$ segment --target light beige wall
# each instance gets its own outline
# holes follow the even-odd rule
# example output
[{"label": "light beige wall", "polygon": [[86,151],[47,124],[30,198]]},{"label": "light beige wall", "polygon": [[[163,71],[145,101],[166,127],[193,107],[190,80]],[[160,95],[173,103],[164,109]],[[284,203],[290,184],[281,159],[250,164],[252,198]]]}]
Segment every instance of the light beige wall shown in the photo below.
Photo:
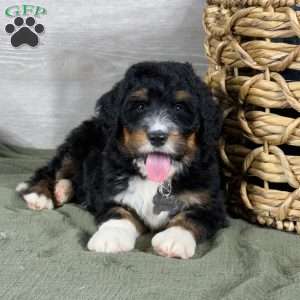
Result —
[{"label": "light beige wall", "polygon": [[4,31],[5,25],[13,20],[4,15],[4,9],[20,1],[12,1],[0,0],[0,140],[21,145],[43,148],[53,147],[59,144],[67,132],[81,121],[92,114],[95,101],[98,97],[120,79],[127,67],[136,62],[144,60],[174,60],[191,62],[199,74],[204,72],[206,67],[202,47],[201,15],[203,4],[202,0],[91,0],[31,1],[27,3],[41,5],[47,9],[47,15],[39,19],[40,23],[44,24],[46,32],[40,37],[41,43],[36,49],[25,45],[14,49],[10,44],[8,34]]}]

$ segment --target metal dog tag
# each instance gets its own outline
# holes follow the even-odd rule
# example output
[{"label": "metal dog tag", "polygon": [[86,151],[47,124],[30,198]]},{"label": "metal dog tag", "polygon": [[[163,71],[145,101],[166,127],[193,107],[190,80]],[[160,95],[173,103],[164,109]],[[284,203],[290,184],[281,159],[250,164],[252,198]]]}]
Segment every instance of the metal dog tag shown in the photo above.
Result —
[{"label": "metal dog tag", "polygon": [[182,208],[182,204],[177,201],[175,195],[172,195],[172,186],[170,181],[167,181],[160,185],[153,199],[153,203],[154,205],[153,210],[154,214],[159,214],[162,212],[166,211],[170,213],[171,214],[175,214]]}]

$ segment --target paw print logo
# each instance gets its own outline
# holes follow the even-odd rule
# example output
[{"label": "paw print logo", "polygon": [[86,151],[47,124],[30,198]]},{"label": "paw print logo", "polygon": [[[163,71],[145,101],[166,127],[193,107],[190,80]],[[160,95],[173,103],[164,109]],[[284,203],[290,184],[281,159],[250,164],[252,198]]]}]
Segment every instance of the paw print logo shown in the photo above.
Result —
[{"label": "paw print logo", "polygon": [[24,21],[23,17],[18,17],[14,19],[14,24],[7,24],[5,28],[5,30],[8,34],[12,34],[11,38],[11,42],[12,46],[17,47],[23,44],[26,44],[34,48],[37,44],[38,46],[39,39],[38,35],[44,32],[44,26],[41,24],[36,24],[35,26],[36,20],[32,17],[28,17],[25,22],[26,24],[25,26]]}]

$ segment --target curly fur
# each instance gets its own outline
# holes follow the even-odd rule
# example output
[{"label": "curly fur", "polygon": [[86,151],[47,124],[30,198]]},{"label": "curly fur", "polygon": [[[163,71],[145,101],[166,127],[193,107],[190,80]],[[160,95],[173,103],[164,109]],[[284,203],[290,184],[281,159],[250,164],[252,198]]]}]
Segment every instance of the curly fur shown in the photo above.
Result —
[{"label": "curly fur", "polygon": [[[69,179],[72,183],[73,189],[72,200],[94,213],[99,224],[112,219],[128,218],[137,222],[146,230],[152,229],[159,230],[175,225],[183,227],[192,232],[197,241],[204,240],[214,235],[218,229],[226,224],[223,195],[221,187],[217,151],[217,142],[221,129],[221,114],[218,106],[212,99],[210,92],[204,83],[195,74],[190,64],[186,64],[171,62],[144,62],[133,65],[126,73],[123,79],[97,101],[95,117],[84,122],[70,133],[63,144],[58,148],[56,154],[47,165],[37,170],[29,181],[29,185],[26,191],[22,191],[23,196],[36,191],[41,182],[46,183],[37,193],[51,195],[54,205],[58,206],[54,193],[55,184],[58,179]],[[170,125],[169,135],[176,130],[172,158],[180,166],[171,177],[174,195],[180,195],[179,199],[186,197],[185,205],[175,214],[169,214],[163,225],[157,228],[152,228],[151,221],[147,222],[135,207],[131,207],[129,202],[125,205],[116,201],[116,197],[127,190],[133,178],[138,178],[142,181],[147,180],[135,162],[143,155],[148,155],[138,151],[142,148],[139,143],[146,143],[147,130],[145,121],[149,115],[138,116],[128,99],[131,93],[140,89],[147,89],[150,103],[155,102],[149,109],[149,113],[158,112],[164,104]],[[171,108],[175,105],[174,92],[182,90],[191,95],[184,107],[183,112],[178,113]],[[124,128],[132,133],[144,132],[130,149],[124,145]],[[192,143],[191,154],[187,155],[188,143]],[[205,200],[201,201],[202,194],[206,195]]]}]

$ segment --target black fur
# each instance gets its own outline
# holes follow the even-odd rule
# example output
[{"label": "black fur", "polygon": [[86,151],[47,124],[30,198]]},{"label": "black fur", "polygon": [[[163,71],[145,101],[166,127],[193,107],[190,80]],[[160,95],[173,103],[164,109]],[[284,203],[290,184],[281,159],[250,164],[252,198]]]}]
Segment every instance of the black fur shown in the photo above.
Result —
[{"label": "black fur", "polygon": [[[172,184],[175,195],[185,191],[206,191],[209,195],[209,201],[203,205],[192,205],[185,208],[182,212],[190,223],[201,229],[202,234],[199,240],[209,238],[226,223],[223,194],[221,188],[217,149],[217,142],[221,128],[221,114],[219,108],[212,99],[210,92],[204,83],[195,74],[190,64],[167,62],[147,62],[134,65],[128,70],[123,79],[97,101],[95,118],[84,122],[70,133],[63,144],[59,147],[55,156],[46,166],[36,171],[35,175],[30,179],[30,187],[37,185],[43,179],[54,182],[49,186],[54,186],[57,172],[63,167],[63,163],[67,158],[73,163],[73,171],[67,175],[72,182],[74,193],[73,200],[94,213],[99,223],[114,217],[121,217],[110,213],[110,209],[120,204],[114,203],[113,197],[128,187],[128,180],[134,176],[143,176],[132,160],[143,154],[126,152],[122,143],[124,127],[134,130],[141,127],[146,115],[138,115],[132,106],[137,104],[128,104],[128,98],[131,92],[143,88],[147,88],[150,99],[155,99],[149,111],[159,109],[159,105],[166,105],[165,110],[172,110],[174,91],[182,90],[187,91],[191,94],[192,98],[182,112],[171,111],[172,119],[179,129],[181,136],[186,136],[192,132],[196,133],[197,148],[190,162],[184,165],[182,171],[172,177]],[[180,163],[184,153],[179,149],[177,154],[173,158]]]}]

